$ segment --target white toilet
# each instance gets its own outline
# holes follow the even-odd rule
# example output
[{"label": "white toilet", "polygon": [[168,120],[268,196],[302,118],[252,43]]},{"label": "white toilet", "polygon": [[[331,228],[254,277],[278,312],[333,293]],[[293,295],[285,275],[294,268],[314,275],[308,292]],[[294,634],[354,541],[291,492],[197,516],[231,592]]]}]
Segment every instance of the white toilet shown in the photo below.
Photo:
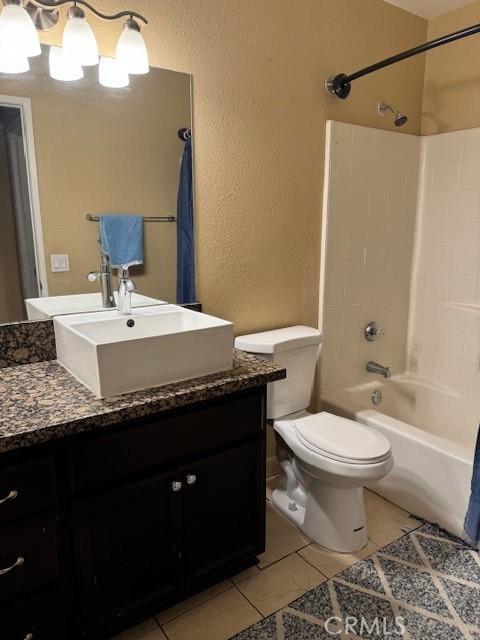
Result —
[{"label": "white toilet", "polygon": [[303,326],[294,326],[281,329],[237,337],[234,344],[237,349],[260,355],[286,367],[287,379],[269,384],[267,394],[267,418],[273,419],[277,445],[277,455],[280,467],[280,485],[273,493],[273,501],[277,508],[300,527],[312,539],[324,547],[340,552],[352,552],[368,544],[363,497],[363,485],[380,479],[392,470],[393,462],[390,443],[384,436],[373,429],[353,421],[325,412],[311,414],[306,411],[311,399],[316,364],[321,337],[318,330]]}]

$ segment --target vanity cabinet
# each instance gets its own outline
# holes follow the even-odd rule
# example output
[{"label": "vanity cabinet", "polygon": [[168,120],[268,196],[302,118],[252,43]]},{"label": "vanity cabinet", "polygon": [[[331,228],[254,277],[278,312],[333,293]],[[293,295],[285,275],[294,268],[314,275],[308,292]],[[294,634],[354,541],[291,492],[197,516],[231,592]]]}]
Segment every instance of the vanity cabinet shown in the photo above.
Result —
[{"label": "vanity cabinet", "polygon": [[[0,470],[0,487],[6,496],[17,490],[17,495],[0,504],[0,640],[107,639],[126,627],[256,562],[256,556],[265,550],[265,386],[106,428],[102,431],[42,447],[37,455],[24,462],[19,451],[15,463]],[[16,562],[21,556],[26,560],[3,576],[1,570]]]},{"label": "vanity cabinet", "polygon": [[73,515],[82,610],[90,628],[107,626],[150,604],[171,600],[185,591],[193,591],[222,578],[229,572],[247,561],[253,563],[256,555],[264,549],[264,500],[260,500],[263,465],[262,449],[255,443],[236,448],[157,476],[78,502],[74,508]]}]

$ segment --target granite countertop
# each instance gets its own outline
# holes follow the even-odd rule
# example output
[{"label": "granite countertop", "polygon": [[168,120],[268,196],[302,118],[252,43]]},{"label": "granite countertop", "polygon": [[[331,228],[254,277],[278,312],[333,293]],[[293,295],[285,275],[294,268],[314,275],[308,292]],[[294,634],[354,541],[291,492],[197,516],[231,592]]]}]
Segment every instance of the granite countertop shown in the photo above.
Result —
[{"label": "granite countertop", "polygon": [[253,355],[234,350],[234,364],[231,370],[203,377],[101,400],[97,398],[54,360],[0,369],[0,453],[61,439],[73,435],[100,430],[114,424],[247,389],[285,378],[287,373],[283,367]]}]

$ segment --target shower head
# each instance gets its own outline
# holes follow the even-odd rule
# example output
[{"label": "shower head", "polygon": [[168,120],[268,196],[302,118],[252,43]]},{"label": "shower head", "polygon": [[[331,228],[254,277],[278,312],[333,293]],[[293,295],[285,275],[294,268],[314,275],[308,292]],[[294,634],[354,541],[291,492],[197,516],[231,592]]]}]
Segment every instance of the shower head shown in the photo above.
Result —
[{"label": "shower head", "polygon": [[394,122],[395,126],[400,127],[407,123],[408,117],[404,114],[400,113],[396,107],[389,105],[384,102],[379,102],[377,106],[378,113],[383,116],[387,111],[391,111],[394,116]]}]

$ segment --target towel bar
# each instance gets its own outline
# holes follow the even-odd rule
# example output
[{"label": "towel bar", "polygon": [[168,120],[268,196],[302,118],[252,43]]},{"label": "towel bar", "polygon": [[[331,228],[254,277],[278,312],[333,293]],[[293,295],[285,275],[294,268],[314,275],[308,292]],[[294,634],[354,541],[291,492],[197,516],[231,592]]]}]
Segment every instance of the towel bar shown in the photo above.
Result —
[{"label": "towel bar", "polygon": [[[142,219],[147,222],[176,222],[176,216],[146,216]],[[99,216],[90,214],[86,214],[86,219],[90,221],[99,222]]]}]

